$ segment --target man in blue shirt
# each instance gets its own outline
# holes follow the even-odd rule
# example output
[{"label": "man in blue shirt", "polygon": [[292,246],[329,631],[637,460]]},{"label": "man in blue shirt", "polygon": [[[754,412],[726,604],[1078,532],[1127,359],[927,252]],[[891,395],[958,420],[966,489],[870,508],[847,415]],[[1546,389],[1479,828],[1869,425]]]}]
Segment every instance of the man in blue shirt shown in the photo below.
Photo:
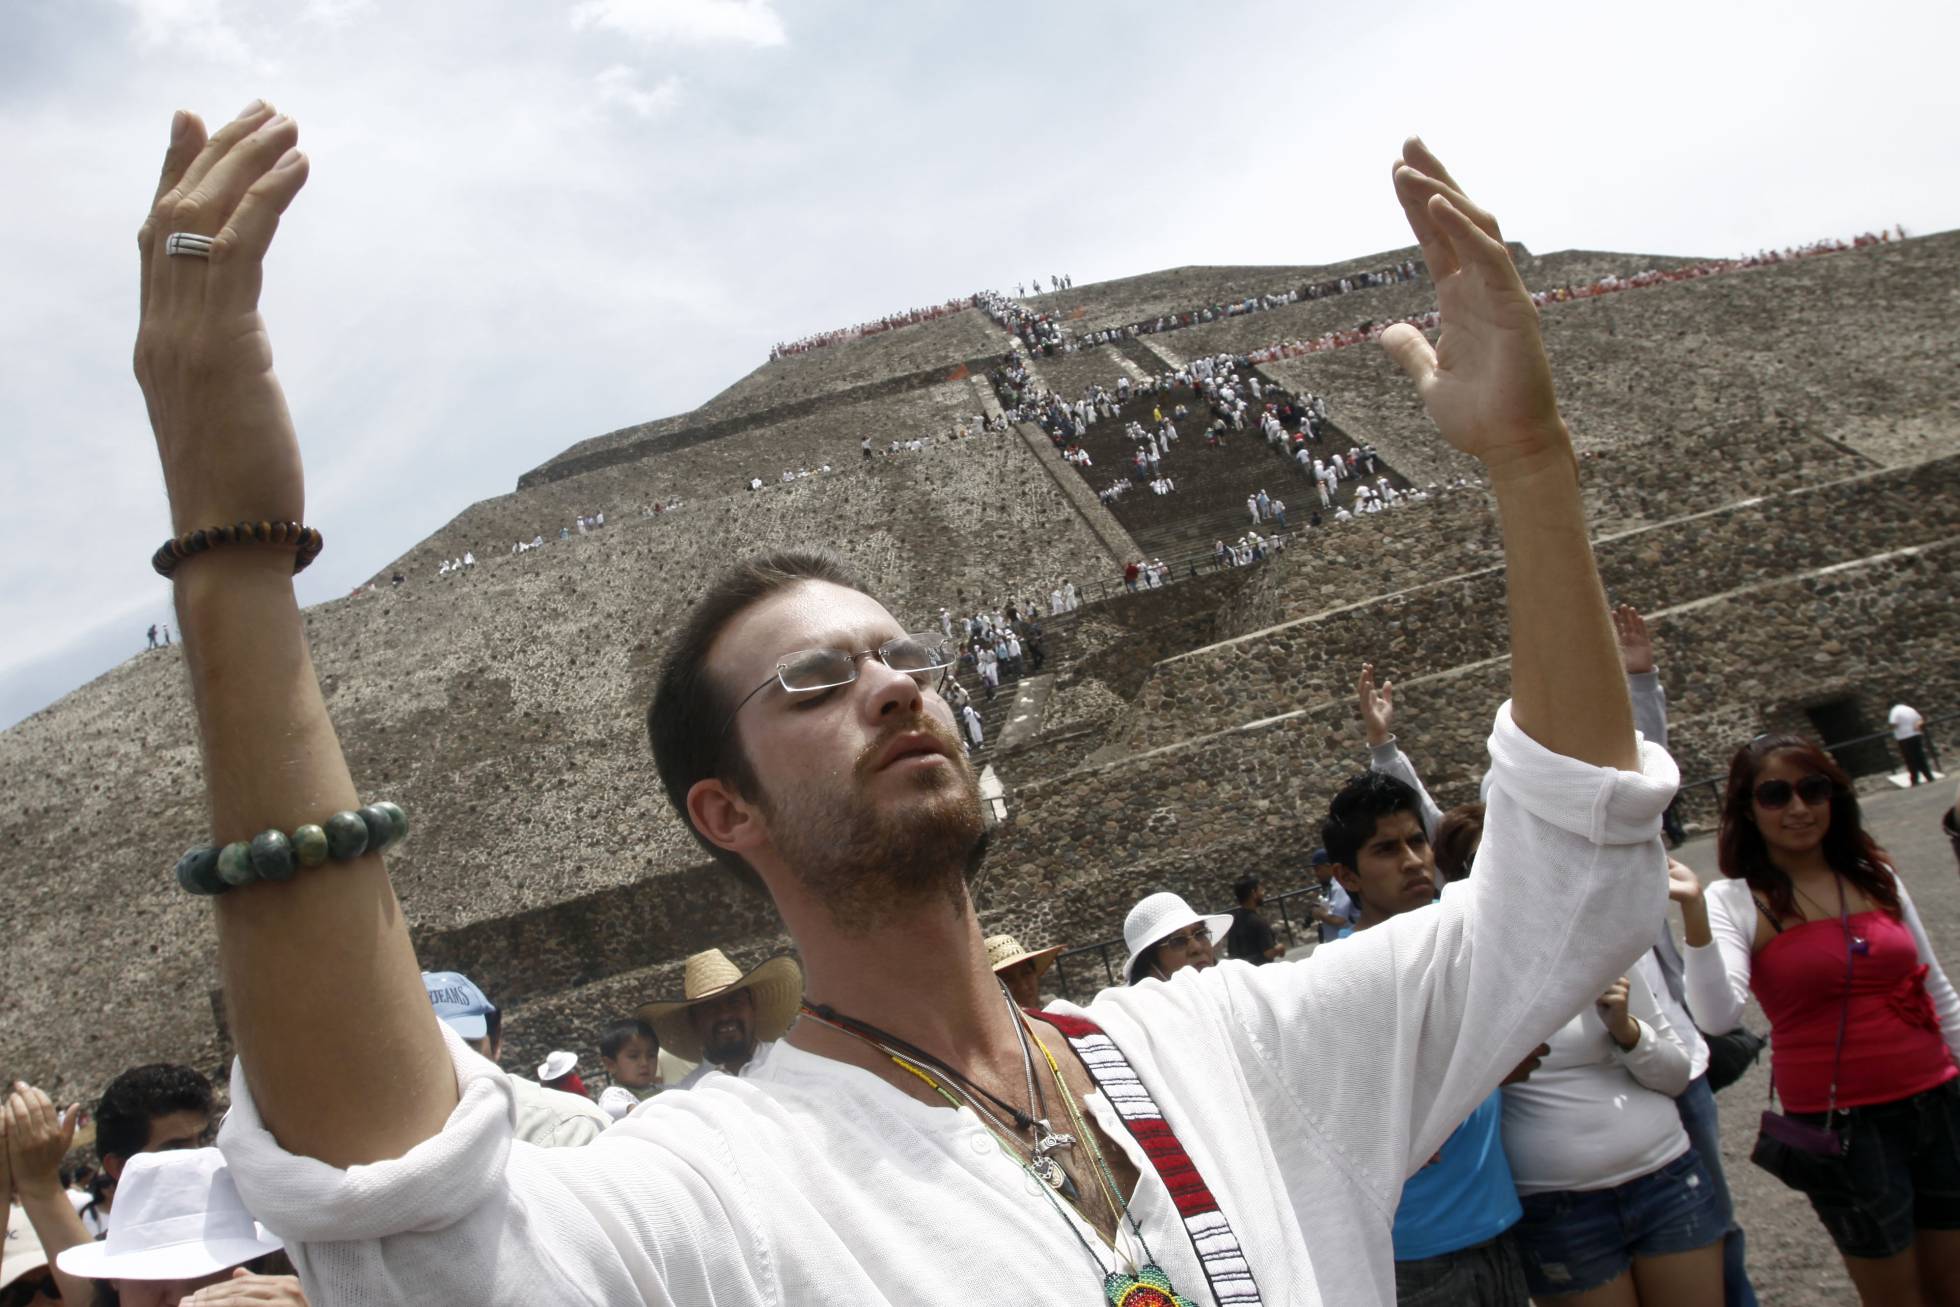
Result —
[{"label": "man in blue shirt", "polygon": [[[1523,1307],[1530,1301],[1518,1254],[1508,1232],[1522,1212],[1501,1140],[1501,1091],[1494,1091],[1403,1187],[1393,1229],[1398,1307]],[[1352,928],[1340,931],[1342,940],[1405,912],[1422,910],[1435,902],[1435,865],[1417,792],[1391,776],[1371,771],[1352,779],[1335,795],[1322,828],[1324,846],[1336,880],[1359,907]],[[1536,1063],[1536,1055],[1520,1066],[1507,1082],[1524,1079]]]}]

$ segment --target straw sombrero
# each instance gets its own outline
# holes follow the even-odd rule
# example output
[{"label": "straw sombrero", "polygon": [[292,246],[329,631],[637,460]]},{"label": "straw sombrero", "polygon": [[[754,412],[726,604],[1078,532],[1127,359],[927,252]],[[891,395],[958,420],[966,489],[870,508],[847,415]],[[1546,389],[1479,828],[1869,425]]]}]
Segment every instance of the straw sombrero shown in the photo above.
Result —
[{"label": "straw sombrero", "polygon": [[654,1027],[662,1049],[688,1061],[699,1062],[703,1056],[702,1044],[687,1019],[686,1010],[697,1003],[736,989],[752,989],[755,1005],[755,1030],[758,1043],[781,1038],[795,1019],[802,998],[803,976],[797,960],[785,954],[770,958],[746,974],[717,948],[689,956],[684,967],[683,997],[646,1003],[636,1014]]},{"label": "straw sombrero", "polygon": [[984,942],[989,968],[997,973],[1006,968],[1024,961],[1033,961],[1037,978],[1051,967],[1056,956],[1063,951],[1063,946],[1054,946],[1038,951],[1028,951],[1011,935],[1001,934],[987,937]]}]

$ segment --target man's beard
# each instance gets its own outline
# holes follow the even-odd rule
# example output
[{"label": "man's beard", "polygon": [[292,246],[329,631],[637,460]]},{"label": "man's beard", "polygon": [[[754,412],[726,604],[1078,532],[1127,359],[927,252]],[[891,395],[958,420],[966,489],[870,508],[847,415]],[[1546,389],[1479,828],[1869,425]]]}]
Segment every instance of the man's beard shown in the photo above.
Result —
[{"label": "man's beard", "polygon": [[739,1036],[733,1039],[722,1039],[717,1041],[711,1032],[703,1046],[703,1060],[718,1066],[733,1064],[745,1064],[753,1054],[754,1041],[752,1036]]},{"label": "man's beard", "polygon": [[[860,753],[843,794],[820,782],[788,789],[779,799],[762,798],[770,834],[785,862],[846,934],[862,935],[937,899],[957,914],[966,902],[968,878],[978,867],[986,842],[977,778],[956,736],[939,720],[923,714],[883,733]],[[909,778],[913,792],[897,801],[875,806],[864,791],[879,755],[896,735],[915,730],[931,734],[945,754],[946,766],[922,769]]]}]

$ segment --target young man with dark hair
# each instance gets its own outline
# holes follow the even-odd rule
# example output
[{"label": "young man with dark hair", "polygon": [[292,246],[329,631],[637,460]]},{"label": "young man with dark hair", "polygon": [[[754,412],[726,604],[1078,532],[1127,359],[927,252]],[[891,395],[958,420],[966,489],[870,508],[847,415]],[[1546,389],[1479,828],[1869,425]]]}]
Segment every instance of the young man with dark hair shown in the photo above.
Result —
[{"label": "young man with dark hair", "polygon": [[152,1064],[128,1069],[109,1083],[95,1109],[96,1148],[105,1172],[118,1179],[128,1158],[143,1153],[205,1146],[211,1123],[213,1092],[209,1080],[191,1067],[172,1064]]},{"label": "young man with dark hair", "polygon": [[1226,934],[1225,943],[1230,957],[1261,965],[1283,956],[1285,948],[1270,925],[1259,911],[1263,898],[1263,888],[1258,874],[1246,873],[1234,883],[1235,908],[1232,913],[1232,923]]},{"label": "young man with dark hair", "polygon": [[[1526,1307],[1528,1293],[1519,1252],[1507,1233],[1523,1214],[1501,1140],[1501,1094],[1493,1089],[1403,1187],[1393,1229],[1397,1300],[1406,1303],[1445,1303],[1467,1307]],[[1423,829],[1423,794],[1393,777],[1373,770],[1351,778],[1332,799],[1322,834],[1337,876],[1360,906],[1359,920],[1336,937],[1342,939],[1436,904],[1434,852]],[[1506,1080],[1524,1079],[1535,1062],[1535,1053]]]},{"label": "young man with dark hair", "polygon": [[[1405,914],[1303,966],[1192,968],[1033,1016],[1013,1007],[990,968],[967,880],[984,847],[981,802],[929,656],[884,605],[807,557],[778,558],[715,584],[671,642],[650,718],[662,784],[695,834],[770,893],[808,975],[806,1015],[761,1068],[642,1106],[581,1151],[513,1147],[512,1079],[438,1024],[422,991],[411,937],[379,855],[218,895],[218,958],[242,1068],[223,1142],[239,1190],[326,1301],[783,1303],[895,1302],[981,1291],[999,1301],[1086,1304],[1149,1294],[1203,1302],[1385,1304],[1395,1299],[1389,1221],[1403,1183],[1519,1061],[1645,949],[1666,889],[1657,818],[1679,776],[1663,753],[1638,748],[1587,531],[1571,438],[1558,411],[1535,311],[1496,225],[1419,141],[1408,141],[1392,177],[1439,297],[1440,339],[1398,323],[1381,335],[1447,441],[1483,464],[1497,503],[1507,561],[1513,698],[1496,716],[1485,873],[1431,911]],[[141,247],[146,277],[136,355],[176,527],[304,517],[305,476],[257,307],[266,248],[307,173],[292,121],[256,104],[208,140],[196,118],[178,117]],[[240,542],[183,559],[174,577],[217,841],[299,826],[359,801],[308,655],[287,550]]]},{"label": "young man with dark hair", "polygon": [[1360,909],[1354,927],[1342,930],[1340,937],[1377,925],[1389,918],[1434,902],[1437,894],[1433,854],[1422,819],[1422,807],[1417,793],[1404,783],[1381,772],[1369,771],[1351,778],[1332,799],[1321,833],[1336,878]]}]

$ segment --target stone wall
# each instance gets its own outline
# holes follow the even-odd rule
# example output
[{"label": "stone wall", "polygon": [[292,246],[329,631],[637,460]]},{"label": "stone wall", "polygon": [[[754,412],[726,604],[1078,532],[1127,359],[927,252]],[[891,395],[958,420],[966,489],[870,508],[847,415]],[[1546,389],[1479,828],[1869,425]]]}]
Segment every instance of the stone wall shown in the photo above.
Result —
[{"label": "stone wall", "polygon": [[[989,929],[1008,929],[1031,941],[1081,945],[1119,936],[1124,912],[1146,893],[1170,888],[1205,908],[1226,904],[1232,879],[1246,871],[1260,871],[1272,893],[1302,885],[1328,798],[1346,777],[1367,764],[1350,694],[1344,688],[1329,699],[1011,789],[1009,822],[997,834],[981,896]],[[1673,747],[1689,780],[1718,768],[1736,744],[1790,716],[1792,705],[1849,688],[1879,712],[1889,696],[1909,686],[1922,704],[1954,704],[1960,693],[1960,632],[1951,621],[1960,539],[1762,585],[1661,613],[1654,622],[1664,679],[1672,695]],[[1508,659],[1452,667],[1402,683],[1397,730],[1435,796],[1446,807],[1475,799],[1492,712],[1508,694]]]},{"label": "stone wall", "polygon": [[743,430],[746,424],[765,425],[804,416],[839,402],[859,402],[942,381],[981,362],[998,358],[1009,346],[1010,338],[978,310],[967,310],[944,319],[768,362],[695,410],[628,427],[577,442],[521,479],[520,486],[615,461],[624,461],[639,453]]},{"label": "stone wall", "polygon": [[[1142,687],[1121,737],[1128,748],[1144,749],[1346,695],[1362,663],[1373,661],[1379,676],[1402,681],[1503,656],[1509,644],[1502,566],[1491,566],[1448,580],[1430,581],[1368,600],[1320,610],[1164,661]],[[1652,611],[1670,610],[1790,574],[1795,561],[1806,571],[1881,555],[1903,540],[1937,541],[1960,535],[1960,455],[1742,503],[1718,511],[1596,540],[1595,550],[1609,597]],[[1295,549],[1278,561],[1265,585],[1284,596],[1326,594],[1328,566],[1306,549]],[[1437,505],[1380,514],[1378,520],[1429,518],[1432,529],[1445,521]],[[1354,585],[1361,568],[1350,567],[1344,583]]]},{"label": "stone wall", "polygon": [[[698,504],[668,519],[631,519],[521,556],[485,554],[469,574],[439,578],[418,567],[409,583],[308,609],[306,624],[327,702],[363,794],[396,798],[411,812],[415,835],[389,863],[410,920],[420,931],[449,932],[484,922],[475,963],[500,982],[569,980],[538,950],[561,922],[566,966],[617,965],[613,947],[665,948],[702,923],[688,915],[663,928],[649,915],[660,904],[687,905],[692,893],[655,886],[640,908],[587,912],[578,905],[594,896],[697,866],[703,855],[669,810],[652,767],[642,722],[665,637],[706,583],[732,560],[779,547],[826,547],[846,557],[904,618],[922,626],[961,590],[974,596],[1047,589],[1101,550],[1022,443],[1009,435],[976,439],[844,474]],[[215,972],[208,906],[180,893],[169,874],[177,855],[204,836],[202,779],[177,648],[141,656],[0,736],[0,772],[30,781],[0,816],[0,839],[10,851],[8,936],[15,957],[38,959],[12,982],[0,1032],[17,1066],[58,1067],[90,1084],[137,1060],[210,1047],[209,983]],[[90,1014],[92,1039],[80,1048],[48,1013]],[[608,919],[645,938],[633,940],[590,930]],[[114,904],[113,930],[90,919]],[[552,907],[535,927],[524,914]]]},{"label": "stone wall", "polygon": [[[1564,413],[1587,464],[1588,504],[1595,524],[1608,529],[1658,521],[1732,500],[1740,490],[1767,492],[1838,478],[1877,464],[1906,463],[1960,449],[1960,398],[1944,381],[1943,341],[1960,336],[1960,234],[1949,234],[1546,307],[1540,314]],[[1363,345],[1277,362],[1264,369],[1285,385],[1328,395],[1336,419],[1356,418],[1390,462],[1419,481],[1442,480],[1475,467],[1439,441],[1407,382],[1379,346]]]},{"label": "stone wall", "polygon": [[[509,553],[512,543],[542,534],[549,544],[579,516],[604,511],[610,526],[634,520],[655,501],[684,500],[683,515],[721,512],[707,501],[746,496],[749,478],[761,478],[765,497],[779,493],[781,472],[832,466],[832,475],[883,474],[889,464],[903,459],[938,458],[954,426],[982,412],[983,397],[971,381],[961,380],[911,389],[865,401],[834,404],[786,421],[741,428],[712,440],[659,447],[631,460],[600,464],[577,474],[536,481],[509,494],[477,502],[376,575],[384,580],[397,569],[414,576],[434,572],[441,560],[460,558],[464,551]],[[886,457],[884,450],[890,440],[932,435],[934,450]],[[859,444],[866,435],[874,439],[874,458],[866,465]]]}]

